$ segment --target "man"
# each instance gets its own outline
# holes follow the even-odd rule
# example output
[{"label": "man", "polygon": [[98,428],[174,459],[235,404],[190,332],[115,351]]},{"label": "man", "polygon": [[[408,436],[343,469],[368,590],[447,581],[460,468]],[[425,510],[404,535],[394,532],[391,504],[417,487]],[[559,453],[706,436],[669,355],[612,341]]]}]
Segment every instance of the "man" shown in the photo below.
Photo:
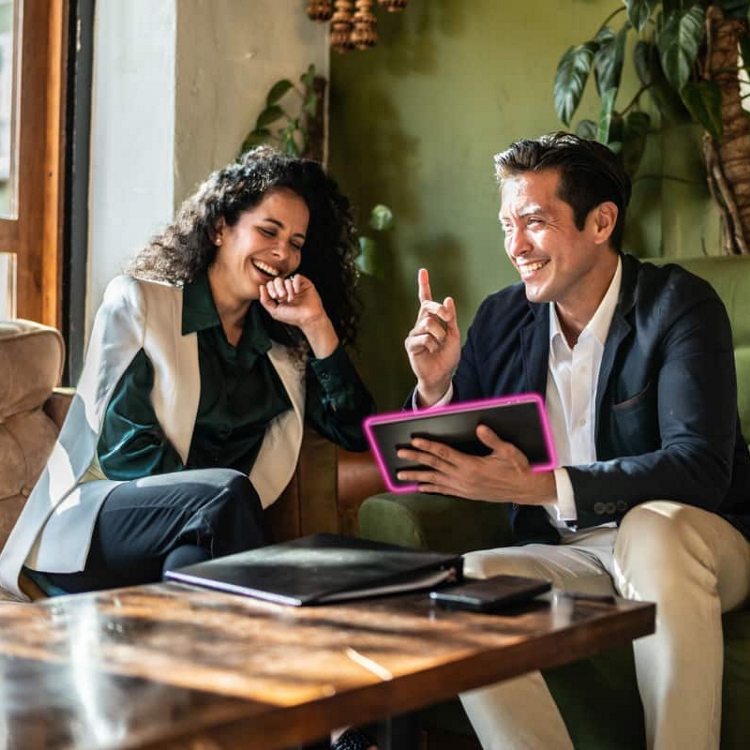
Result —
[{"label": "man", "polygon": [[[400,479],[418,482],[422,491],[507,503],[518,547],[473,552],[466,557],[466,574],[479,577],[505,573],[546,577],[563,589],[610,594],[657,602],[657,633],[633,644],[649,748],[719,748],[723,653],[721,613],[745,605],[750,598],[750,456],[739,426],[731,333],[725,309],[710,285],[676,266],[655,267],[620,252],[630,184],[618,158],[603,145],[561,133],[515,144],[494,158],[503,201],[500,215],[507,255],[521,276],[521,282],[488,297],[478,311],[462,350],[453,299],[433,301],[426,269],[419,272],[420,312],[404,344],[418,382],[412,401],[418,407],[533,391],[544,393],[561,468],[534,474],[524,454],[481,425],[476,436],[492,450],[487,457],[468,456],[436,442],[417,438],[398,454],[428,468],[401,472]],[[572,748],[570,737],[541,675],[537,673],[461,696],[484,748]]]}]

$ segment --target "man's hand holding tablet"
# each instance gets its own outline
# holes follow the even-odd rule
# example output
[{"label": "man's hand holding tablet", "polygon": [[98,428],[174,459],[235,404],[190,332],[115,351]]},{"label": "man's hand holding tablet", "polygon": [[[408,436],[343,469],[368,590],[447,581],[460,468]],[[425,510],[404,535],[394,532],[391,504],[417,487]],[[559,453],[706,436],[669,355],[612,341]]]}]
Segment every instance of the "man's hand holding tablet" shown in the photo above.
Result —
[{"label": "man's hand holding tablet", "polygon": [[[484,400],[413,412],[397,412],[370,417],[365,422],[365,430],[387,486],[393,492],[421,491],[455,495],[471,499],[520,501],[514,497],[524,495],[523,484],[556,467],[556,456],[548,421],[541,397],[536,394],[521,394],[509,397]],[[515,494],[498,497],[498,490]]]}]

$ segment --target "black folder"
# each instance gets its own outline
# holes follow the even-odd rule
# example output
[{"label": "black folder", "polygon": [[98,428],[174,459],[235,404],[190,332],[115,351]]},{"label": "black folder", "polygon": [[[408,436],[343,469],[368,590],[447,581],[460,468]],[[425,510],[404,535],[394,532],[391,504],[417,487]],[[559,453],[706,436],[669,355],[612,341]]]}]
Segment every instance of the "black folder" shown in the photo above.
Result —
[{"label": "black folder", "polygon": [[295,606],[325,604],[333,602],[424,588],[432,588],[442,582],[460,580],[462,576],[462,561],[460,556],[419,550],[334,534],[317,534],[207,561],[165,572],[165,579]]}]

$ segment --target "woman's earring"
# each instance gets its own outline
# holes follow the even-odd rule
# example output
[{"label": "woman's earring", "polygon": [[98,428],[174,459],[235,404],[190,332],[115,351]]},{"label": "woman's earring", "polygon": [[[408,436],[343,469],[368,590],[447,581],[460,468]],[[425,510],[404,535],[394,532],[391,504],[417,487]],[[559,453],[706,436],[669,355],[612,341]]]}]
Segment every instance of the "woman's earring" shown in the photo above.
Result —
[{"label": "woman's earring", "polygon": [[215,244],[218,248],[218,246],[221,246],[222,242],[221,238],[219,237],[215,239]]}]

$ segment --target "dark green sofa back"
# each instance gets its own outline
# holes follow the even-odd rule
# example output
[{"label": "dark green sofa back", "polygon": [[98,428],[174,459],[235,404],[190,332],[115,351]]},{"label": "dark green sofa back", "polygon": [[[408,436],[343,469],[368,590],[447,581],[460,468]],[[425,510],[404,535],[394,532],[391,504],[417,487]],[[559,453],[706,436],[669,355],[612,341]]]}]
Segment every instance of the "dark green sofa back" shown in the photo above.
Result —
[{"label": "dark green sofa back", "polygon": [[745,438],[750,442],[750,257],[741,256],[711,257],[704,257],[679,260],[679,264],[693,273],[709,281],[717,292],[726,306],[732,326],[738,386],[738,408]]}]

